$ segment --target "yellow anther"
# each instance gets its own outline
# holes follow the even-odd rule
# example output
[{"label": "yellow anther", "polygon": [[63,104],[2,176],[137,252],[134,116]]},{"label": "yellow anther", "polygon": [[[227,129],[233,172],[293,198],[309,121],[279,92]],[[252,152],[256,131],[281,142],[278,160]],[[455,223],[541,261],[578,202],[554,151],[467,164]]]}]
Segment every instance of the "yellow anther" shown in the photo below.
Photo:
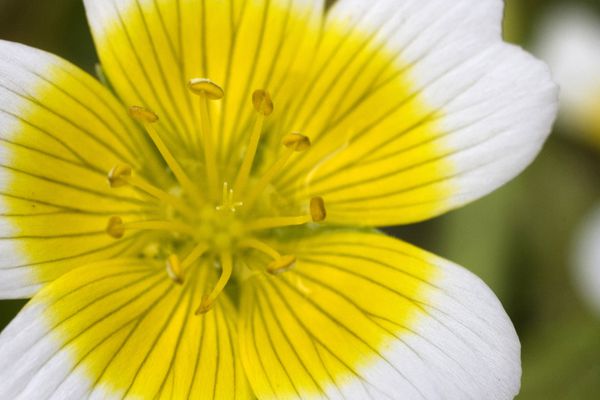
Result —
[{"label": "yellow anther", "polygon": [[218,85],[212,81],[208,79],[204,78],[192,78],[188,83],[188,87],[194,94],[206,96],[207,99],[212,100],[218,100],[224,98],[224,90]]},{"label": "yellow anther", "polygon": [[292,149],[297,152],[302,152],[310,148],[311,144],[310,139],[306,136],[302,135],[298,133],[292,133],[285,136],[282,141],[282,144],[289,149]]},{"label": "yellow anther", "polygon": [[269,93],[264,90],[257,90],[253,92],[252,101],[255,109],[258,113],[268,117],[272,113],[274,109],[274,105],[271,98]]},{"label": "yellow anther", "polygon": [[215,301],[224,288],[231,277],[233,269],[233,262],[231,253],[227,252],[223,252],[220,257],[222,270],[221,275],[215,286],[211,292],[208,296],[204,295],[200,305],[197,309],[195,313],[197,315],[207,312],[212,309]]},{"label": "yellow anther", "polygon": [[268,265],[267,270],[270,273],[276,275],[284,272],[289,270],[295,266],[296,262],[296,257],[293,255],[285,255],[275,260]]},{"label": "yellow anther", "polygon": [[106,228],[106,233],[115,239],[119,239],[123,237],[125,232],[125,226],[122,219],[118,216],[114,216],[110,218]]},{"label": "yellow anther", "polygon": [[108,175],[108,179],[109,183],[112,188],[117,188],[125,186],[128,184],[127,178],[131,177],[132,173],[132,168],[127,165],[117,165],[110,170]]},{"label": "yellow anther", "polygon": [[209,296],[207,295],[203,295],[202,298],[201,303],[194,313],[197,315],[204,314],[211,310],[213,308],[214,304],[214,300],[211,300]]},{"label": "yellow anther", "polygon": [[323,222],[326,218],[327,214],[324,201],[322,197],[313,197],[310,201],[310,212],[313,222]]},{"label": "yellow anther", "polygon": [[170,255],[166,261],[166,268],[168,276],[176,283],[182,285],[184,276],[184,271],[177,255]]},{"label": "yellow anther", "polygon": [[149,123],[149,124],[157,122],[159,118],[155,113],[148,109],[140,106],[130,106],[129,109],[129,113],[131,117],[132,117],[141,123]]}]

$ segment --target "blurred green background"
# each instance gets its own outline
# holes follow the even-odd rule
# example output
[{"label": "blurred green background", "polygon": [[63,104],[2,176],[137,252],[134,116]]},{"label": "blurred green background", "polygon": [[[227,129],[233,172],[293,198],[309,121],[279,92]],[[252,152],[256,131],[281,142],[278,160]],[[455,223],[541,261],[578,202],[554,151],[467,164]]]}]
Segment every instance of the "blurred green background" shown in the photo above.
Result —
[{"label": "blurred green background", "polygon": [[[595,204],[600,204],[600,153],[580,142],[573,141],[559,124],[538,159],[524,174],[491,195],[465,208],[423,224],[389,229],[396,235],[464,266],[480,276],[497,294],[514,322],[522,342],[523,372],[522,390],[518,399],[526,400],[551,399],[600,399],[600,318],[592,313],[581,300],[572,279],[570,259],[574,232]],[[0,0],[0,38],[20,42],[58,54],[91,72],[97,60],[84,15],[82,0]],[[566,0],[507,0],[505,35],[507,40],[529,47],[535,28],[546,9],[560,3],[585,3],[596,10],[600,21],[600,1]],[[7,324],[23,305],[24,301],[0,301],[0,328]]]}]

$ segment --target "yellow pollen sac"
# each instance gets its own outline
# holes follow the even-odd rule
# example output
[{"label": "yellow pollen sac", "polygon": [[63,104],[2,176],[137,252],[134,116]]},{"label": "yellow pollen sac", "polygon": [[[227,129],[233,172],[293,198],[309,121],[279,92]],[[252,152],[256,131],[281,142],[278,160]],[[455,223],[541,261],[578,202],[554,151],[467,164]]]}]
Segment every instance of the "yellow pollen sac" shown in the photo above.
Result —
[{"label": "yellow pollen sac", "polygon": [[224,90],[218,85],[212,81],[208,79],[204,78],[192,78],[188,83],[188,87],[194,94],[206,96],[207,99],[212,100],[218,100],[224,98]]},{"label": "yellow pollen sac", "polygon": [[118,216],[114,216],[109,219],[106,229],[107,234],[116,239],[119,239],[123,237],[125,232],[125,227],[122,219]]},{"label": "yellow pollen sac", "polygon": [[313,197],[310,201],[310,211],[313,222],[323,222],[326,218],[327,214],[324,201],[322,197]]},{"label": "yellow pollen sac", "polygon": [[214,305],[214,301],[211,301],[208,295],[203,295],[202,298],[201,303],[195,312],[195,315],[205,314],[206,313],[212,309]]},{"label": "yellow pollen sac", "polygon": [[289,149],[292,149],[297,152],[302,152],[307,150],[311,147],[311,142],[309,138],[299,133],[292,133],[285,136],[282,141],[282,144]]},{"label": "yellow pollen sac", "polygon": [[108,179],[109,183],[112,188],[117,188],[125,186],[128,184],[127,178],[131,177],[132,173],[132,168],[127,165],[117,165],[110,170],[108,175]]},{"label": "yellow pollen sac", "polygon": [[129,109],[129,113],[132,118],[136,119],[139,123],[149,124],[157,122],[159,118],[155,113],[148,109],[140,106],[130,106]]},{"label": "yellow pollen sac", "polygon": [[293,255],[285,255],[273,261],[268,265],[267,270],[270,274],[277,275],[287,271],[294,267],[296,263],[296,257]]},{"label": "yellow pollen sac", "polygon": [[269,93],[264,90],[256,90],[253,94],[252,99],[253,105],[255,109],[258,113],[268,117],[272,113],[274,109],[274,105],[271,98]]},{"label": "yellow pollen sac", "polygon": [[184,271],[177,255],[172,255],[167,258],[166,264],[166,269],[169,276],[174,282],[180,285],[184,283]]}]

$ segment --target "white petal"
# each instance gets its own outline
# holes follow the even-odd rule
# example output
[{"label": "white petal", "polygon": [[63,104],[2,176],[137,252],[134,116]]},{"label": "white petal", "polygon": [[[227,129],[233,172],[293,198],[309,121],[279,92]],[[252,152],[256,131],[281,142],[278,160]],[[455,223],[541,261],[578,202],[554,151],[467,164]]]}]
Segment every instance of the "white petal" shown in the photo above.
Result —
[{"label": "white petal", "polygon": [[104,233],[107,219],[110,215],[136,216],[143,208],[138,194],[126,188],[117,192],[106,183],[107,172],[116,164],[127,163],[142,173],[142,166],[152,161],[139,156],[147,144],[122,105],[96,80],[68,62],[45,52],[15,43],[0,41],[0,216],[0,253],[4,254],[0,262],[0,298],[29,297],[44,284],[83,263],[113,256],[140,246],[139,237],[117,242]]},{"label": "white petal", "polygon": [[194,315],[195,294],[205,290],[207,277],[212,270],[207,267],[195,270],[186,285],[177,285],[168,278],[164,269],[138,260],[124,260],[92,264],[72,271],[43,288],[0,335],[0,399],[16,399],[147,398],[148,397],[248,399],[247,385],[235,350],[237,345],[234,325],[235,311],[227,298],[222,296],[211,313],[200,317]]},{"label": "white petal", "polygon": [[257,275],[243,286],[240,334],[242,360],[256,395],[260,398],[432,399],[457,400],[474,399],[499,400],[512,399],[519,391],[521,374],[519,341],[511,322],[496,297],[482,281],[464,269],[400,241],[375,233],[343,231],[323,233],[279,245],[282,253],[295,254],[298,260],[294,268],[275,277]]},{"label": "white petal", "polygon": [[[378,0],[372,1],[340,0],[328,15],[322,47],[316,53],[313,89],[307,97],[301,97],[302,108],[289,127],[307,132],[313,140],[313,147],[288,169],[277,182],[284,193],[323,197],[328,201],[330,220],[339,223],[388,225],[423,220],[460,206],[492,191],[520,173],[537,155],[550,131],[557,109],[557,89],[546,66],[519,48],[502,42],[500,31],[503,4],[502,0]],[[333,58],[322,72],[318,66]],[[309,174],[306,180],[301,179],[303,173]]]}]

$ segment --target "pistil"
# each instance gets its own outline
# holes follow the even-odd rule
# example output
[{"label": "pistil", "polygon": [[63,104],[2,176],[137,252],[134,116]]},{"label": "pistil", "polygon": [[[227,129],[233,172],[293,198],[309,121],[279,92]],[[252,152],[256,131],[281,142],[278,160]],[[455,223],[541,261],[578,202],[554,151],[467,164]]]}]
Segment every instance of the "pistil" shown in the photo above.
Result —
[{"label": "pistil", "polygon": [[223,211],[236,212],[237,207],[241,207],[244,203],[234,201],[234,190],[229,188],[228,182],[224,182],[223,186],[222,199],[221,205],[220,205],[215,208],[219,211]]}]

